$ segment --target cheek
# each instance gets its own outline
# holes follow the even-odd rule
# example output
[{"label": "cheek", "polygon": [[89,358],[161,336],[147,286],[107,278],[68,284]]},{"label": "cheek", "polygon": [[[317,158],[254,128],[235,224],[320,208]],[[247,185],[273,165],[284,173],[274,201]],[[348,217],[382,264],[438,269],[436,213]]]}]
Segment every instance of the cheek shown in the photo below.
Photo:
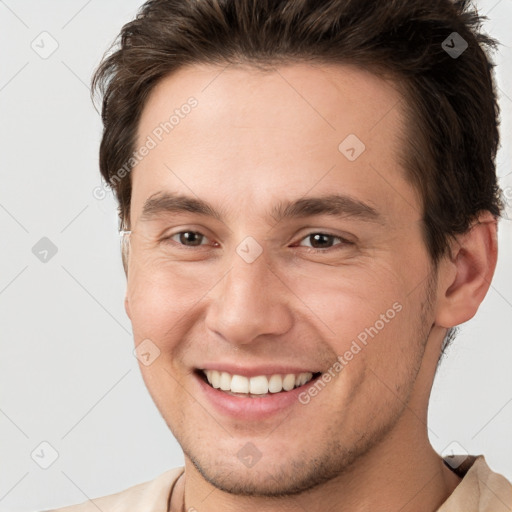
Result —
[{"label": "cheek", "polygon": [[130,268],[128,277],[127,294],[134,330],[141,335],[150,333],[159,338],[182,319],[186,319],[214,285],[215,281],[207,272],[201,272],[198,268],[181,264],[172,268],[168,265],[161,265],[143,261]]},{"label": "cheek", "polygon": [[[337,356],[347,354],[347,359],[363,350],[384,361],[397,358],[400,353],[406,353],[409,348],[406,342],[411,334],[411,319],[417,316],[413,303],[408,295],[407,276],[390,265],[374,263],[379,260],[373,257],[371,262],[336,267],[324,265],[305,264],[289,267],[275,265],[274,270],[279,276],[279,280],[270,280],[277,287],[269,292],[289,308],[296,322],[308,329],[313,325]],[[221,283],[226,270],[219,261],[210,263],[156,262],[133,258],[128,277],[128,297],[136,343],[145,338],[153,339],[164,348],[171,349],[186,334],[186,330],[201,322],[201,315],[205,315],[213,297],[217,297],[215,286]]]},{"label": "cheek", "polygon": [[346,342],[358,337],[361,332],[360,339],[364,341],[365,329],[375,326],[380,333],[399,317],[404,305],[404,288],[403,277],[392,269],[375,265],[347,265],[340,267],[318,267],[315,272],[311,270],[298,272],[285,278],[285,273],[281,277],[304,305],[309,313],[323,329],[327,337],[341,343],[340,348],[344,348]]},{"label": "cheek", "polygon": [[412,369],[421,358],[423,337],[418,324],[420,316],[421,288],[414,293],[410,293],[409,280],[414,281],[392,265],[375,264],[360,266],[355,265],[337,268],[328,268],[314,276],[305,272],[295,275],[287,284],[307,307],[305,314],[309,323],[314,322],[333,353],[333,358],[341,358],[344,386],[344,390],[353,390],[361,384],[360,379],[364,376],[371,381],[377,379],[376,388],[369,394],[376,396],[390,392],[378,379],[384,380],[393,389],[404,386],[411,376]]}]

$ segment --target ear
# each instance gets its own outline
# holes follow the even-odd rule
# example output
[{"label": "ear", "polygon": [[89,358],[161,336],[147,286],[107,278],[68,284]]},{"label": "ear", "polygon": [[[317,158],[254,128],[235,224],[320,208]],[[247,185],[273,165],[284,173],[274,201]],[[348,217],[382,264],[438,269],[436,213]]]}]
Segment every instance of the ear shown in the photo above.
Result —
[{"label": "ear", "polygon": [[129,250],[129,246],[130,244],[129,239],[129,235],[124,235],[122,240],[121,247],[121,254],[123,267],[126,277],[128,274],[128,270]]},{"label": "ear", "polygon": [[131,320],[130,304],[127,293],[125,296],[124,303],[125,310],[127,315],[130,319]]},{"label": "ear", "polygon": [[466,233],[457,236],[451,245],[449,256],[443,258],[439,265],[438,298],[435,323],[439,326],[447,328],[453,327],[469,320],[475,315],[490,286],[497,262],[497,221],[490,212],[482,212]]}]

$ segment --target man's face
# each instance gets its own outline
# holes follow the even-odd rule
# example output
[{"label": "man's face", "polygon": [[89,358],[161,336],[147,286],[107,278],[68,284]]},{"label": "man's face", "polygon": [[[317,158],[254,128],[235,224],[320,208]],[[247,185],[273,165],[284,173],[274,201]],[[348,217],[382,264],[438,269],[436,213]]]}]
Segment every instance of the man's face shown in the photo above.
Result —
[{"label": "man's face", "polygon": [[[230,492],[264,494],[297,492],[328,479],[390,440],[398,428],[413,430],[420,428],[418,417],[406,411],[426,407],[427,372],[420,371],[433,317],[432,308],[427,300],[430,263],[422,236],[420,199],[408,182],[399,161],[403,123],[400,94],[388,83],[364,71],[349,67],[294,64],[270,72],[238,67],[195,66],[182,69],[158,83],[145,106],[139,125],[137,149],[152,139],[147,156],[132,170],[131,241],[128,271],[127,310],[132,321],[136,346],[145,340],[155,361],[140,365],[144,380],[159,410],[195,467],[209,482]],[[251,390],[262,395],[234,394],[228,389]],[[229,390],[214,389],[203,375],[205,368],[214,384]],[[170,130],[161,128],[177,108]],[[204,202],[216,213],[195,207]],[[194,96],[193,108],[182,107]],[[297,389],[276,391],[291,384]]]}]

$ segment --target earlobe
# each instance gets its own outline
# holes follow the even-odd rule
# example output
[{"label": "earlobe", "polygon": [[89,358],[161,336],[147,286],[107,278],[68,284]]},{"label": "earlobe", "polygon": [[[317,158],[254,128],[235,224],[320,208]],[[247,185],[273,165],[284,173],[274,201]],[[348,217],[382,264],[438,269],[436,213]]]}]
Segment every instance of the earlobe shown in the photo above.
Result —
[{"label": "earlobe", "polygon": [[438,291],[438,304],[435,324],[447,328],[453,327],[469,320],[475,315],[489,288],[495,270],[497,259],[497,220],[488,212],[483,212],[467,232],[456,237],[452,244],[450,256],[445,259],[440,270],[439,285],[443,287]]},{"label": "earlobe", "polygon": [[131,319],[130,305],[128,297],[126,294],[124,302],[125,309],[127,316]]}]

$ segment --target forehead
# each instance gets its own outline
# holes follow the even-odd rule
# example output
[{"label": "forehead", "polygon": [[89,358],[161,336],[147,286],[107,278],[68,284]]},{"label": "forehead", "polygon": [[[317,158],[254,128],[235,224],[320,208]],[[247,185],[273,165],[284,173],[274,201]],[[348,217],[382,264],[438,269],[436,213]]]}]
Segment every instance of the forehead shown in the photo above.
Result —
[{"label": "forehead", "polygon": [[154,146],[133,170],[133,202],[139,203],[162,188],[197,195],[223,195],[236,203],[233,193],[242,194],[246,204],[258,200],[258,193],[270,198],[276,195],[299,196],[314,188],[317,193],[346,187],[352,196],[361,193],[380,196],[379,202],[395,204],[401,194],[411,195],[398,160],[403,146],[402,137],[404,133],[403,99],[394,84],[364,70],[350,66],[295,63],[264,71],[246,66],[222,66],[196,65],[183,68],[161,80],[153,90],[143,110],[138,129],[137,149],[152,139]]},{"label": "forehead", "polygon": [[[254,137],[263,127],[265,132],[276,132],[284,128],[288,134],[314,132],[319,136],[329,134],[336,140],[346,132],[357,129],[361,138],[369,139],[378,125],[383,123],[377,133],[390,128],[399,129],[403,121],[400,105],[402,98],[394,82],[379,77],[363,69],[347,65],[297,63],[263,70],[247,65],[195,65],[184,67],[162,79],[153,89],[143,110],[139,126],[139,136],[147,133],[178,111],[193,96],[199,104],[187,124],[191,129],[195,123],[215,129],[209,133],[219,138],[221,127],[235,127],[243,132],[249,131]],[[184,128],[178,124],[173,127],[173,136],[177,137]],[[309,124],[293,125],[293,121],[306,121]]]}]

